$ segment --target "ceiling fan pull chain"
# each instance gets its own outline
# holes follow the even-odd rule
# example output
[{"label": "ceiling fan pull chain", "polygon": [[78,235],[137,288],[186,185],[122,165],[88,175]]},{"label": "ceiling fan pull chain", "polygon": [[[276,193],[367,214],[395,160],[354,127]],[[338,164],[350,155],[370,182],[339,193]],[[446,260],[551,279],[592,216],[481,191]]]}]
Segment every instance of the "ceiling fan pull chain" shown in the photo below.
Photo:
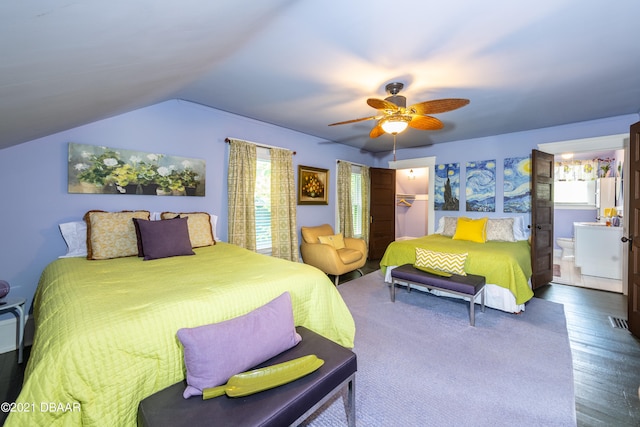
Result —
[{"label": "ceiling fan pull chain", "polygon": [[393,136],[393,160],[395,163],[396,159],[396,135],[398,135],[394,133]]}]

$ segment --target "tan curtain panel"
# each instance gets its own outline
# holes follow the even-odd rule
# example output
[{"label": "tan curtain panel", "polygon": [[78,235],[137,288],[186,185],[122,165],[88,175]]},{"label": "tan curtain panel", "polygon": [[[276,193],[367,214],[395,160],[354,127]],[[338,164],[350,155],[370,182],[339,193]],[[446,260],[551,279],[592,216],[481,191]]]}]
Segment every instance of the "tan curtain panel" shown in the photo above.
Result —
[{"label": "tan curtain panel", "polygon": [[255,212],[255,203],[254,199],[256,178],[256,167],[257,157],[255,145],[241,141],[230,139],[230,147],[228,181],[228,226],[229,242],[252,251],[256,251]]},{"label": "tan curtain panel", "polygon": [[296,226],[296,193],[293,164],[293,153],[288,150],[271,148],[270,152],[271,168],[271,224],[272,246],[272,256],[298,262],[298,240]]},{"label": "tan curtain panel", "polygon": [[344,237],[353,237],[353,227],[351,195],[351,174],[352,164],[341,160],[338,164],[337,193],[338,212],[340,232],[342,233]]},{"label": "tan curtain panel", "polygon": [[369,240],[370,218],[370,168],[366,166],[361,166],[362,192],[362,237],[365,241],[368,247]]}]

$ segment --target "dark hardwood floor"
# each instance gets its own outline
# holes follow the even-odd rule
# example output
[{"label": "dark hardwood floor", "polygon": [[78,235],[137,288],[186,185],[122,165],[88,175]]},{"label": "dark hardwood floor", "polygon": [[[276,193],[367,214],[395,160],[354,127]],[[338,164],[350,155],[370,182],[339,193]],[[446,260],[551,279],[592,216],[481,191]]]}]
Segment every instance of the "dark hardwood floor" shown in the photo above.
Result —
[{"label": "dark hardwood floor", "polygon": [[[596,426],[635,427],[640,426],[640,340],[631,335],[627,330],[612,327],[609,316],[626,320],[627,300],[623,295],[553,283],[535,291],[536,297],[559,303],[564,305],[573,358],[577,421],[578,426]],[[2,402],[13,402],[19,393],[26,363],[17,365],[17,351],[0,354],[0,397]],[[362,269],[365,274],[379,269],[378,261],[371,261]],[[357,271],[340,277],[340,284],[361,276]],[[4,423],[7,414],[0,413],[0,422]],[[25,349],[25,360],[28,359],[30,347]],[[536,405],[536,397],[531,395],[531,404]],[[521,425],[526,425],[526,420],[521,420]]]}]

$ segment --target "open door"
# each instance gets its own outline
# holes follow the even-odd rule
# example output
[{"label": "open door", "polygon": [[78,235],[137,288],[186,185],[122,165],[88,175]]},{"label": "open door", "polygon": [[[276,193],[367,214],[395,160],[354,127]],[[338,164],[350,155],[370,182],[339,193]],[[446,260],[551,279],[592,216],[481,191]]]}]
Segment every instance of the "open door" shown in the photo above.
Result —
[{"label": "open door", "polygon": [[624,216],[627,226],[628,237],[623,237],[622,242],[628,242],[628,273],[627,277],[628,285],[628,324],[630,332],[637,337],[640,337],[640,220],[640,122],[633,124],[630,128],[629,155],[629,173],[625,180],[627,185],[629,185],[629,201],[626,203],[628,207]]},{"label": "open door", "polygon": [[396,208],[395,201],[396,179],[394,169],[374,168],[370,168],[370,214],[371,218],[369,244],[369,258],[374,260],[382,258],[388,245],[395,240],[395,214]]},{"label": "open door", "polygon": [[554,156],[534,149],[532,153],[531,212],[531,236],[532,288],[535,289],[551,282],[553,275],[553,252],[554,194],[553,190],[554,174]]}]

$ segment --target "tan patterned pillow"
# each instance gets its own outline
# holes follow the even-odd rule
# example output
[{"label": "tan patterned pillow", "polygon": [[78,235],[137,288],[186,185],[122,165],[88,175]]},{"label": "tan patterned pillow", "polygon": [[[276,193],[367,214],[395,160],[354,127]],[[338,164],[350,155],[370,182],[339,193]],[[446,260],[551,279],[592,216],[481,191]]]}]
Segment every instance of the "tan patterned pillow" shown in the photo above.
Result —
[{"label": "tan patterned pillow", "polygon": [[126,211],[118,212],[90,211],[85,214],[84,219],[87,224],[87,259],[96,260],[107,259],[131,256],[138,256],[138,251],[137,239],[133,218],[137,218],[149,220],[150,216],[150,211]]},{"label": "tan patterned pillow", "polygon": [[193,248],[215,245],[215,241],[213,234],[210,215],[205,212],[191,212],[185,213],[163,212],[161,215],[161,219],[171,219],[177,216],[189,218],[187,220],[190,240]]},{"label": "tan patterned pillow", "polygon": [[514,219],[512,218],[503,218],[495,219],[489,218],[486,227],[487,241],[501,241],[514,242],[515,240],[513,231]]},{"label": "tan patterned pillow", "polygon": [[464,268],[465,263],[468,253],[446,253],[433,251],[421,248],[416,248],[416,260],[415,265],[418,267],[425,267],[437,270],[464,276],[467,276]]},{"label": "tan patterned pillow", "polygon": [[444,227],[442,233],[443,236],[447,236],[451,237],[455,234],[457,226],[457,222],[458,218],[456,217],[444,217]]}]

